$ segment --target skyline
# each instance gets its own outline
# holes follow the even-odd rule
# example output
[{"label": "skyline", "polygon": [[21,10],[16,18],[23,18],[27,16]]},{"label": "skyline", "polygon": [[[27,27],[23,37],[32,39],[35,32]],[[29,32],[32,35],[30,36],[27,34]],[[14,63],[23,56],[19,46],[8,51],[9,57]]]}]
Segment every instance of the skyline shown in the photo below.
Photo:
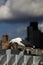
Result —
[{"label": "skyline", "polygon": [[[9,35],[9,39],[20,37],[22,38],[26,38],[27,34],[27,26],[31,25],[28,23],[30,22],[26,23],[12,23],[14,24],[10,23],[6,23],[2,22],[4,23],[0,23],[0,39],[1,39],[3,34],[8,34]],[[39,23],[38,25],[39,31],[40,29],[42,33],[43,31],[43,22],[41,23]]]}]

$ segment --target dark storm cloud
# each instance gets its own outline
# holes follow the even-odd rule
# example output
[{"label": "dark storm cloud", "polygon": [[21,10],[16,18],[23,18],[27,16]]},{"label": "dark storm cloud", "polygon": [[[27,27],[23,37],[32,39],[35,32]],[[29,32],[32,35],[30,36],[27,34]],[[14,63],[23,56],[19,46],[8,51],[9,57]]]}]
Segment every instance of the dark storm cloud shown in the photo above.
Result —
[{"label": "dark storm cloud", "polygon": [[[1,1],[4,3],[5,2],[5,4],[0,7],[0,18],[4,18],[5,19],[5,18],[20,18],[21,17],[21,18],[24,17],[25,18],[25,17],[27,15],[27,16],[40,16],[43,15],[43,0],[7,0],[7,1],[6,0],[0,0]],[[3,4],[0,2],[0,4]],[[6,2],[5,1],[6,1]]]}]

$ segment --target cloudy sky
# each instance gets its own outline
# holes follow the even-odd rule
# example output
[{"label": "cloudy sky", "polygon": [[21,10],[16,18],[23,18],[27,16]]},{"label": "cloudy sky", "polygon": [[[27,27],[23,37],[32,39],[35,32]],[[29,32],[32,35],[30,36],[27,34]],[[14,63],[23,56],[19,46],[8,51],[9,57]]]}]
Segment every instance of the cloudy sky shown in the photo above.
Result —
[{"label": "cloudy sky", "polygon": [[43,15],[43,0],[0,0],[0,18],[16,18],[28,16],[39,16]]},{"label": "cloudy sky", "polygon": [[[30,16],[33,16],[33,17],[36,16],[37,17],[38,16],[39,17],[39,16],[43,16],[43,0],[0,0],[0,19],[8,19],[8,18],[15,18],[16,20],[17,20],[17,23],[16,24],[14,24],[14,21],[11,20],[6,22],[6,20],[5,21],[4,20],[2,21],[0,20],[0,22],[4,22],[4,23],[0,23],[0,40],[3,34],[8,34],[10,36],[10,38],[13,38],[13,37],[18,37],[18,36],[23,38],[26,37],[27,34],[27,31],[26,31],[27,30],[27,27],[29,25],[29,22],[27,22],[28,20],[26,19],[26,20],[22,20],[20,19],[20,21],[21,23],[18,23],[18,19],[16,19],[16,18],[22,18],[23,17],[25,18],[25,17],[30,17]],[[43,23],[42,24],[39,24],[39,28],[43,32]],[[22,23],[23,21],[27,21],[25,23]],[[11,23],[9,24],[9,22]],[[7,25],[6,23],[8,23]],[[15,21],[16,22],[16,21]],[[22,21],[22,22],[21,21]],[[6,22],[6,23],[5,23]],[[13,23],[13,24],[12,23]]]}]

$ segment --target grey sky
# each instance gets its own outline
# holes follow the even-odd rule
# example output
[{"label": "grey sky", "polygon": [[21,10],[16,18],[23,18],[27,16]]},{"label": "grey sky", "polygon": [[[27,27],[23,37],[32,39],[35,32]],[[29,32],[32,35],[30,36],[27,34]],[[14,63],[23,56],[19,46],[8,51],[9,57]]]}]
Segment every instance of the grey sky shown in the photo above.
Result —
[{"label": "grey sky", "polygon": [[[13,18],[11,17],[17,18],[21,16],[21,17],[27,15],[32,16],[30,15],[35,16],[39,16],[43,15],[43,0],[6,0],[6,3],[5,1],[5,0],[2,0],[4,2],[2,3],[1,1],[1,0],[0,0],[0,4],[1,5],[0,8],[0,18]],[[3,4],[5,2],[4,6]]]}]

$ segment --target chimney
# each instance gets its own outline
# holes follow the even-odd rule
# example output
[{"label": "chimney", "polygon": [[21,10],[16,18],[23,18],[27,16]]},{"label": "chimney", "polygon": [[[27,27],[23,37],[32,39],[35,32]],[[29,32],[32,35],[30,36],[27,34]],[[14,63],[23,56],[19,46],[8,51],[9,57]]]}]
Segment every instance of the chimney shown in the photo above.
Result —
[{"label": "chimney", "polygon": [[8,35],[6,34],[2,36],[2,42],[4,42],[8,41]]}]

